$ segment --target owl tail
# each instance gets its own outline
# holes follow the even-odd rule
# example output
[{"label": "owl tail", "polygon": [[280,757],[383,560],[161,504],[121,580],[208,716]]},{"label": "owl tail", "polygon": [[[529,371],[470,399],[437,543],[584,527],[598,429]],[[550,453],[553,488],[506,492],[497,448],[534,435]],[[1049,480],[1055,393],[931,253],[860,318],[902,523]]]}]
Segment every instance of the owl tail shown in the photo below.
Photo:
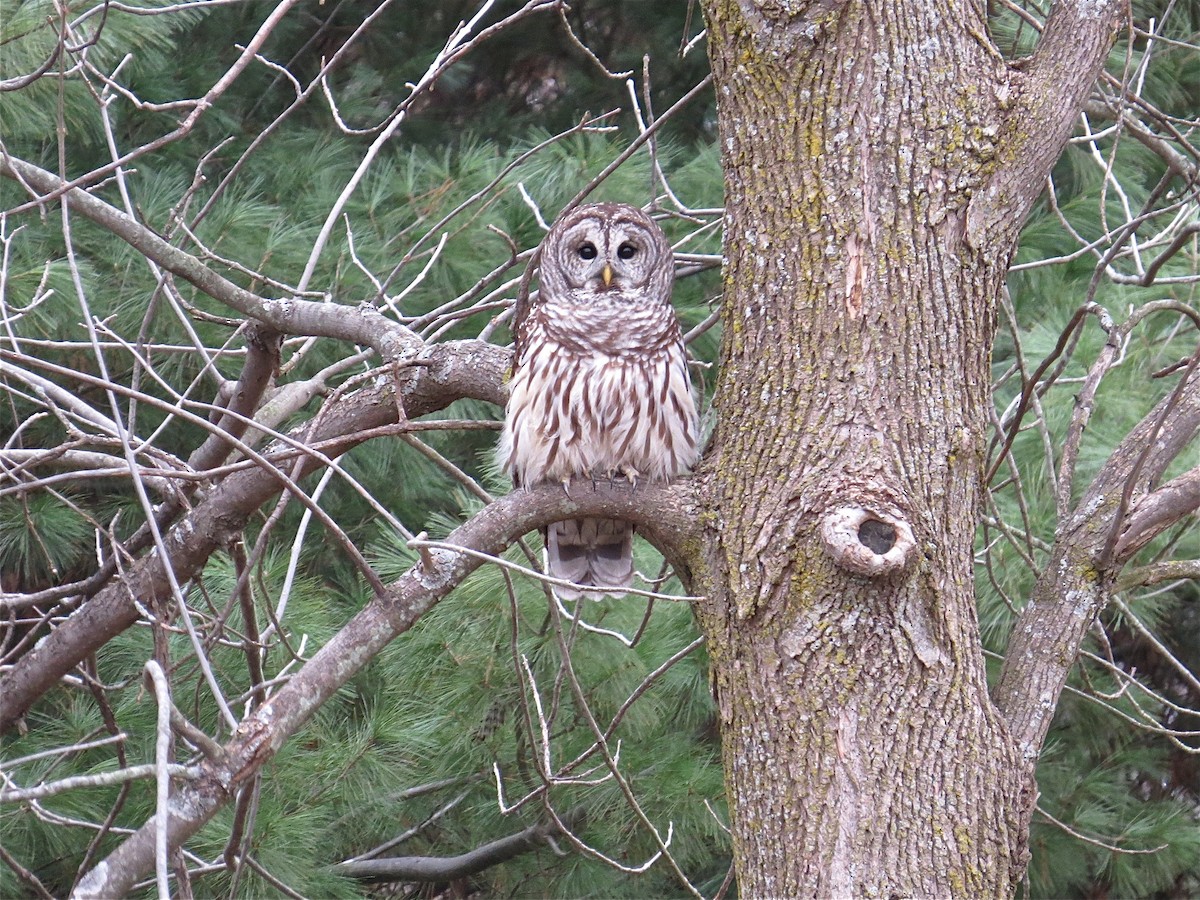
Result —
[{"label": "owl tail", "polygon": [[[582,585],[591,585],[618,588],[631,586],[633,573],[632,541],[633,525],[622,520],[587,518],[553,523],[547,527],[546,541],[548,572],[551,576]],[[597,600],[606,595],[616,598],[624,596],[623,591],[584,592],[561,586],[554,586],[554,590],[561,599],[573,600],[585,595]]]}]

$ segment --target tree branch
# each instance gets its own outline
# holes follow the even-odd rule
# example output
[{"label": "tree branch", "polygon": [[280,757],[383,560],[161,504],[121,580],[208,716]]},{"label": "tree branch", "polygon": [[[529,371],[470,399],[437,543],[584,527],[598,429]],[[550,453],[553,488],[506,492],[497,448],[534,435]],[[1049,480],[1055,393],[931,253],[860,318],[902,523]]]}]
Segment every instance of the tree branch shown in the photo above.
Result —
[{"label": "tree branch", "polygon": [[[138,620],[137,603],[148,604],[171,596],[168,574],[161,555],[150,554],[109,583],[14,664],[0,680],[0,733],[6,731],[29,707],[73,667]],[[284,489],[282,472],[257,468],[228,475],[203,501],[181,518],[165,537],[170,566],[179,582],[195,576],[212,554],[239,532],[257,509]],[[464,341],[430,347],[423,365],[406,367],[397,374],[400,403],[410,418],[440,410],[457,398],[470,397],[501,403],[502,374],[509,362],[508,351],[480,342]],[[310,434],[303,425],[296,434],[309,444],[328,441],[322,452],[333,459],[361,443],[369,430],[398,421],[398,408],[391,381],[347,396],[320,417]],[[304,457],[294,477],[301,478],[318,466],[317,458]]]},{"label": "tree branch", "polygon": [[[173,796],[169,806],[169,845],[173,850],[194,834],[265,765],[314,712],[391,641],[410,627],[483,563],[477,556],[435,549],[352,618],[294,677],[239,726],[220,759],[207,759],[200,767],[199,776]],[[585,516],[619,517],[635,523],[666,552],[675,554],[698,533],[698,480],[685,480],[669,485],[646,484],[635,489],[588,482],[575,485],[569,493],[556,484],[518,491],[492,503],[448,536],[446,543],[496,555],[522,534],[555,520]],[[78,885],[78,898],[122,896],[154,866],[156,825],[151,819],[106,859],[93,868]]]},{"label": "tree branch", "polygon": [[[111,478],[130,478],[130,467],[124,458],[96,451],[73,450],[60,448],[31,450],[21,449],[0,449],[0,467],[4,468],[6,477],[14,477],[17,469],[22,470],[44,467],[52,467],[85,472],[88,479]],[[156,474],[153,469],[148,467],[139,473],[145,485],[161,497],[168,497],[171,493],[170,479]]]},{"label": "tree branch", "polygon": [[1200,581],[1200,559],[1185,559],[1181,560],[1168,560],[1124,571],[1116,584],[1117,591],[1125,591],[1138,587],[1143,587],[1160,584],[1165,581],[1190,580]]},{"label": "tree branch", "polygon": [[214,468],[228,456],[232,445],[226,438],[242,439],[249,425],[247,419],[253,417],[263,396],[272,382],[280,364],[281,354],[281,336],[270,328],[253,322],[245,331],[247,354],[238,381],[228,402],[228,410],[236,415],[223,415],[217,424],[217,428],[191,456],[188,461],[192,467],[201,470]]},{"label": "tree branch", "polygon": [[[355,307],[293,298],[267,299],[244,289],[213,271],[200,260],[168,242],[120,210],[76,186],[64,192],[60,200],[84,217],[114,234],[161,267],[184,279],[212,298],[283,333],[331,337],[373,347],[387,360],[418,353],[423,345],[418,337],[405,327],[384,317],[371,306]],[[47,195],[61,190],[66,183],[52,173],[6,154],[0,153],[0,173]]]},{"label": "tree branch", "polygon": [[[369,882],[408,881],[441,882],[466,877],[539,847],[560,830],[555,823],[544,823],[528,827],[520,832],[488,843],[466,853],[450,857],[407,856],[343,862],[336,868],[340,873]],[[582,818],[581,813],[563,815],[565,821],[574,822]]]},{"label": "tree branch", "polygon": [[1143,497],[1136,503],[1127,516],[1120,536],[1115,545],[1115,558],[1118,563],[1122,563],[1172,525],[1200,509],[1200,467],[1196,467]]},{"label": "tree branch", "polygon": [[[1127,6],[1122,0],[1056,0],[1034,53],[1025,62],[1024,71],[1010,71],[1010,87],[1018,93],[999,141],[1004,148],[1005,162],[996,169],[985,189],[978,193],[970,204],[967,222],[968,240],[978,248],[994,242],[1001,246],[1010,246],[1074,128],[1078,114],[1103,69],[1119,21]],[[994,235],[998,229],[1004,236],[1003,241]]]}]

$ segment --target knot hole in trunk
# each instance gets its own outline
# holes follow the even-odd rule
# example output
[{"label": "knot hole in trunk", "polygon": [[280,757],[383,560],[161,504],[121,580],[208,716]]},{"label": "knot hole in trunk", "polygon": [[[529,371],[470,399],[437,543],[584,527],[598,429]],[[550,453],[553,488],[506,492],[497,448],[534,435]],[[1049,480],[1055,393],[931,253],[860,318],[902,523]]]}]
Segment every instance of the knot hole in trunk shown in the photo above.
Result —
[{"label": "knot hole in trunk", "polygon": [[840,567],[865,577],[877,577],[898,572],[907,566],[916,544],[911,528],[903,518],[878,511],[845,505],[825,513],[821,527],[822,544],[826,554]]}]

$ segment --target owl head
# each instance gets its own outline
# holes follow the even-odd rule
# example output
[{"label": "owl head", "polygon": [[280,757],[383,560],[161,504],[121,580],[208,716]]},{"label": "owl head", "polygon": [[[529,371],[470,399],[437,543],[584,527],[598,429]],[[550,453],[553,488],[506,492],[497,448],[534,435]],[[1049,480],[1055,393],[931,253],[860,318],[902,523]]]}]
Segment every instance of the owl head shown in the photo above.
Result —
[{"label": "owl head", "polygon": [[613,301],[664,300],[668,298],[674,275],[672,250],[664,233],[648,215],[634,206],[616,203],[598,203],[578,207],[562,215],[553,225],[543,242],[540,266],[543,297],[584,302],[604,299]]}]

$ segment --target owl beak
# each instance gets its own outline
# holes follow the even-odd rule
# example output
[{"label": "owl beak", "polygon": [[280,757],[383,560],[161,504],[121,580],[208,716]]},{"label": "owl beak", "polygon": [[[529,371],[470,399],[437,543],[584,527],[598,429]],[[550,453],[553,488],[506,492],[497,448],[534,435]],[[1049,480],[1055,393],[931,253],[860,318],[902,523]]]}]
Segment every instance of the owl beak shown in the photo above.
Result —
[{"label": "owl beak", "polygon": [[613,277],[613,271],[610,265],[606,263],[603,267],[601,274],[602,280],[605,287],[606,288],[610,287]]}]

